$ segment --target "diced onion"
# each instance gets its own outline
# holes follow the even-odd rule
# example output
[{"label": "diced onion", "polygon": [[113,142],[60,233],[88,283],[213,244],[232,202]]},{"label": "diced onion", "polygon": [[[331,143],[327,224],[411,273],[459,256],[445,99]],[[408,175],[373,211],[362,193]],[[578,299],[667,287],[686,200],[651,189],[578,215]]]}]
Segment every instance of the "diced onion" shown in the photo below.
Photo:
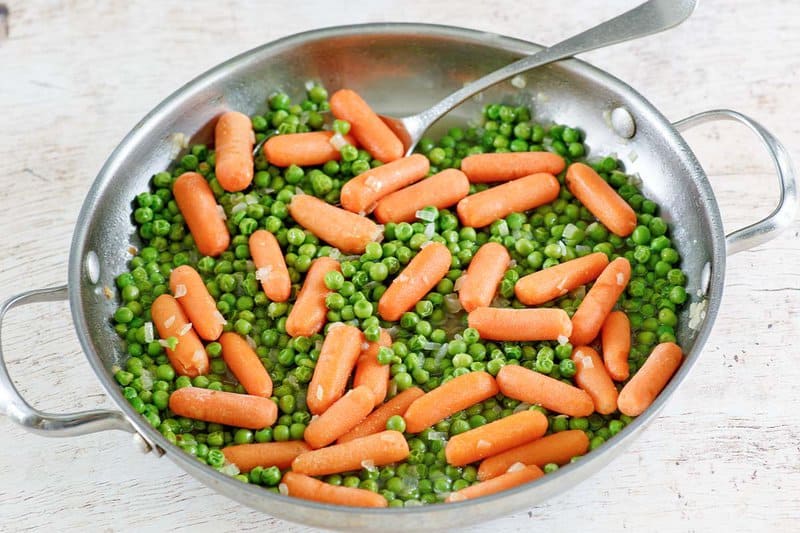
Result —
[{"label": "diced onion", "polygon": [[234,214],[238,213],[238,212],[246,210],[247,206],[247,205],[244,201],[237,203],[231,208],[231,213]]},{"label": "diced onion", "polygon": [[152,374],[148,370],[144,369],[140,377],[141,383],[143,389],[148,391],[152,389],[154,382]]},{"label": "diced onion", "polygon": [[507,224],[505,220],[501,220],[498,224],[498,233],[502,236],[508,236],[510,232]]},{"label": "diced onion", "polygon": [[305,89],[308,91],[310,91],[316,85],[314,81],[310,80],[307,80],[304,85]]},{"label": "diced onion", "polygon": [[703,299],[698,302],[690,303],[689,312],[690,319],[689,320],[688,327],[693,330],[699,329],[703,322],[706,316],[707,300]]},{"label": "diced onion", "polygon": [[248,194],[245,198],[245,203],[248,205],[258,204],[259,200],[256,196],[252,194]]},{"label": "diced onion", "polygon": [[344,136],[337,132],[333,135],[329,141],[332,146],[338,151],[341,151],[342,148],[348,144],[348,143]]},{"label": "diced onion", "polygon": [[329,257],[333,259],[338,260],[342,258],[342,254],[340,250],[339,249],[334,247],[333,249],[332,247],[329,253]]},{"label": "diced onion", "polygon": [[217,310],[213,313],[214,318],[223,326],[227,324],[227,321],[221,313]]},{"label": "diced onion", "polygon": [[462,274],[460,277],[455,280],[454,287],[454,291],[459,291],[463,286],[467,279],[467,274]]},{"label": "diced onion", "polygon": [[532,404],[530,404],[526,402],[520,402],[522,403],[518,404],[516,408],[514,408],[513,413],[516,413],[528,410],[531,405]]},{"label": "diced onion", "polygon": [[289,495],[289,491],[288,486],[284,483],[280,483],[278,487],[280,495],[288,496]]},{"label": "diced onion", "polygon": [[158,341],[159,345],[165,348],[169,348],[169,344],[168,340],[164,339],[159,339]]},{"label": "diced onion", "polygon": [[144,323],[144,341],[148,343],[153,342],[154,338],[154,328],[152,322],[149,321]]},{"label": "diced onion", "polygon": [[526,85],[526,81],[524,77],[520,75],[517,75],[512,78],[510,83],[516,88],[520,89],[525,88]]},{"label": "diced onion", "polygon": [[361,467],[366,470],[370,472],[371,472],[376,470],[376,466],[373,460],[367,459],[361,461]]},{"label": "diced onion", "polygon": [[565,345],[569,340],[569,338],[567,336],[563,335],[559,335],[557,338],[559,345]]},{"label": "diced onion", "polygon": [[426,238],[430,240],[434,235],[435,231],[435,224],[431,223],[425,225],[424,234]]},{"label": "diced onion", "polygon": [[216,208],[219,215],[222,220],[227,220],[227,216],[224,209],[221,205],[216,205]]},{"label": "diced onion", "polygon": [[431,351],[438,350],[442,345],[443,344],[439,343],[427,341],[422,344],[422,349],[427,351]]},{"label": "diced onion", "polygon": [[415,212],[415,216],[419,219],[428,222],[433,222],[437,218],[437,214],[431,210],[422,209]]},{"label": "diced onion", "polygon": [[171,327],[174,322],[176,318],[174,315],[170,315],[164,322],[164,326],[167,328]]},{"label": "diced onion", "polygon": [[522,470],[526,468],[525,464],[521,462],[516,462],[510,466],[507,470],[507,473],[510,473]]},{"label": "diced onion", "polygon": [[247,343],[250,347],[251,348],[255,350],[257,346],[256,343],[253,338],[246,334],[245,339]]},{"label": "diced onion", "polygon": [[186,295],[188,291],[187,292],[187,287],[183,284],[178,284],[175,286],[174,297],[176,298],[180,298]]},{"label": "diced onion", "polygon": [[373,238],[374,241],[380,243],[384,240],[384,230],[385,226],[381,224],[380,224],[376,226],[376,232]]},{"label": "diced onion", "polygon": [[447,434],[444,432],[434,431],[430,431],[427,436],[428,440],[435,441],[446,441],[447,439]]},{"label": "diced onion", "polygon": [[192,328],[193,326],[191,322],[187,322],[180,330],[178,333],[178,336],[182,336],[189,332]]},{"label": "diced onion", "polygon": [[272,271],[272,267],[273,266],[269,265],[264,267],[258,268],[255,273],[256,280],[264,282],[268,280],[270,275]]},{"label": "diced onion", "polygon": [[584,368],[586,369],[590,369],[594,368],[594,363],[592,358],[590,357],[583,357],[582,362]]},{"label": "diced onion", "polygon": [[226,463],[221,469],[220,467],[220,472],[230,476],[234,476],[239,474],[240,472],[239,468],[235,464],[231,463]]},{"label": "diced onion", "polygon": [[456,294],[452,293],[444,296],[444,305],[447,312],[452,313],[456,313],[462,310],[463,308],[459,299]]}]

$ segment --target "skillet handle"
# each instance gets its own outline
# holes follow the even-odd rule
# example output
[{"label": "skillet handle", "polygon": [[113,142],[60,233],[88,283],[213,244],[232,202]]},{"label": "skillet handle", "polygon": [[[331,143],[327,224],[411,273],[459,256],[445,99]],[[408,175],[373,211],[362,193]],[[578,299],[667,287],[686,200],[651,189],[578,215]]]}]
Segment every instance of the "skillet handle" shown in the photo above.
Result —
[{"label": "skillet handle", "polygon": [[757,122],[738,112],[726,109],[720,109],[701,112],[678,121],[673,124],[678,131],[685,131],[695,126],[708,122],[723,120],[736,121],[748,127],[761,141],[772,159],[779,182],[780,194],[777,206],[767,217],[746,227],[736,230],[726,235],[726,244],[727,254],[731,255],[754,247],[772,240],[794,221],[798,205],[798,196],[795,171],[788,153],[782,144],[767,130]]}]

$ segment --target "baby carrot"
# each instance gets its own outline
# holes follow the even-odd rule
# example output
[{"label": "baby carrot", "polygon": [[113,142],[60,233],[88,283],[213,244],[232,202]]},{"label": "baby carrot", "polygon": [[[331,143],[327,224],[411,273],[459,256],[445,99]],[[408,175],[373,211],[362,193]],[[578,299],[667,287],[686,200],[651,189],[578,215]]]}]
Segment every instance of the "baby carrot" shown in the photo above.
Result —
[{"label": "baby carrot", "polygon": [[222,356],[227,366],[248,394],[267,398],[271,397],[273,385],[269,374],[256,353],[246,340],[236,333],[232,332],[227,332],[222,334],[219,341],[222,347]]},{"label": "baby carrot", "polygon": [[360,330],[353,326],[343,324],[330,328],[324,341],[307,392],[307,404],[311,412],[318,415],[324,413],[344,392],[348,380],[359,355],[364,338]]},{"label": "baby carrot", "polygon": [[622,311],[613,311],[607,317],[602,327],[601,333],[602,351],[604,364],[611,378],[616,381],[625,381],[629,376],[629,365],[628,360],[631,342],[630,323],[626,314]]},{"label": "baby carrot", "polygon": [[362,254],[365,250],[368,243],[378,240],[382,233],[382,229],[370,219],[334,206],[311,195],[300,194],[293,197],[289,205],[289,213],[296,222],[322,240],[348,254]]},{"label": "baby carrot", "polygon": [[295,441],[257,443],[227,446],[221,450],[227,461],[236,465],[241,472],[248,472],[257,466],[266,467],[276,466],[281,469],[288,469],[293,461],[298,455],[310,451],[309,447],[304,441]]},{"label": "baby carrot", "polygon": [[450,380],[417,399],[409,406],[404,415],[406,423],[406,432],[411,433],[418,433],[453,414],[485,400],[493,396],[499,392],[498,385],[493,377],[487,372],[480,371],[468,373]]},{"label": "baby carrot", "polygon": [[477,329],[483,339],[510,341],[561,340],[566,341],[572,331],[572,324],[565,310],[553,308],[518,309],[481,307],[474,310],[468,314],[468,326]]},{"label": "baby carrot", "polygon": [[171,337],[177,338],[178,342],[174,349],[167,347],[166,351],[170,362],[178,374],[192,377],[207,374],[209,370],[209,359],[204,347],[185,315],[178,301],[173,297],[167,294],[161,294],[151,305],[151,317],[160,337],[165,340]]},{"label": "baby carrot", "polygon": [[445,455],[448,463],[455,466],[462,466],[497,454],[539,438],[544,435],[548,428],[548,420],[540,411],[525,410],[454,436],[448,442],[445,449]]},{"label": "baby carrot", "polygon": [[173,186],[173,193],[179,209],[201,254],[208,256],[217,256],[227,249],[230,241],[230,236],[213,193],[206,180],[200,174],[193,172],[186,172],[177,179]]},{"label": "baby carrot", "polygon": [[377,355],[380,348],[390,346],[392,342],[392,338],[385,329],[381,329],[379,340],[376,342],[369,342],[367,348],[362,350],[357,361],[353,382],[353,387],[356,388],[363,385],[369,387],[373,394],[375,399],[375,406],[380,405],[384,400],[387,392],[390,373],[390,365],[383,365],[378,362]]},{"label": "baby carrot", "polygon": [[[293,164],[300,166],[315,166],[325,164],[328,160],[340,160],[340,151],[330,142],[335,133],[331,131],[317,131],[313,132],[276,135],[267,140],[263,146],[263,154],[269,163],[278,167],[287,167]],[[355,140],[348,135],[343,138],[349,144],[355,145]]]},{"label": "baby carrot", "polygon": [[170,290],[176,298],[199,336],[203,339],[209,341],[216,340],[222,332],[224,320],[217,309],[215,300],[208,291],[202,279],[195,269],[187,265],[183,265],[174,269],[170,275]]},{"label": "baby carrot", "polygon": [[551,300],[562,296],[575,289],[596,279],[610,262],[604,252],[597,252],[562,263],[530,274],[519,279],[515,286],[515,293],[518,299],[523,303],[530,306],[539,305]]},{"label": "baby carrot", "polygon": [[441,172],[414,184],[392,193],[379,200],[374,211],[374,216],[380,223],[385,224],[389,222],[413,222],[416,218],[416,212],[427,206],[433,206],[439,209],[447,208],[457,203],[469,193],[469,183],[466,177],[461,171],[454,169],[447,169]]},{"label": "baby carrot", "polygon": [[361,145],[375,158],[384,163],[391,162],[403,156],[404,148],[402,141],[395,134],[357,93],[348,89],[340,89],[331,96],[329,101],[331,110],[334,116],[339,119],[348,121],[351,126],[351,133]]},{"label": "baby carrot", "polygon": [[650,406],[656,397],[666,385],[679,366],[683,357],[681,349],[678,345],[667,341],[656,346],[645,362],[620,392],[618,400],[618,407],[621,412],[629,416],[637,416]]},{"label": "baby carrot", "polygon": [[281,485],[286,495],[298,498],[324,503],[355,507],[388,507],[388,502],[383,496],[369,490],[342,486],[335,486],[305,475],[289,471],[284,474]]},{"label": "baby carrot", "polygon": [[569,341],[575,346],[588,344],[596,338],[606,318],[627,286],[631,273],[630,263],[623,256],[611,262],[603,271],[586,294],[572,318],[573,331]]},{"label": "baby carrot", "polygon": [[286,302],[291,294],[291,279],[279,244],[273,234],[265,230],[261,229],[254,232],[249,239],[249,249],[256,268],[256,276],[260,281],[265,294],[272,302]]},{"label": "baby carrot", "polygon": [[349,391],[343,396],[334,402],[325,412],[311,420],[304,433],[304,440],[314,449],[321,448],[333,442],[339,437],[345,434],[363,420],[372,410],[374,406],[374,396],[369,388],[365,386],[360,386]]},{"label": "baby carrot", "polygon": [[618,392],[611,378],[607,372],[600,357],[595,350],[587,346],[581,346],[574,349],[572,359],[576,366],[575,383],[591,396],[595,411],[601,414],[612,414],[617,408],[617,402]]},{"label": "baby carrot", "polygon": [[545,173],[556,175],[562,172],[565,167],[565,160],[560,156],[550,152],[520,152],[518,153],[491,153],[470,155],[462,160],[461,169],[467,176],[471,183],[483,183],[513,180],[536,173]]},{"label": "baby carrot", "polygon": [[324,276],[331,271],[341,271],[339,262],[328,257],[320,257],[313,261],[306,275],[304,283],[286,320],[286,332],[292,337],[313,335],[321,330],[327,319],[327,308],[325,304],[325,300],[330,291],[324,283]]},{"label": "baby carrot", "polygon": [[342,188],[340,198],[342,207],[354,213],[363,214],[371,212],[381,198],[416,182],[425,177],[429,170],[429,160],[421,154],[414,154],[369,170],[347,181]]},{"label": "baby carrot", "polygon": [[463,308],[469,313],[479,307],[488,307],[493,299],[504,274],[510,263],[511,258],[506,248],[499,243],[489,242],[480,247],[470,263],[459,291],[459,300]]},{"label": "baby carrot", "polygon": [[419,387],[412,387],[402,392],[387,402],[376,409],[354,428],[337,440],[339,444],[372,434],[381,432],[385,430],[388,419],[395,415],[403,415],[411,404],[417,399],[425,394]]},{"label": "baby carrot", "polygon": [[277,420],[277,406],[271,399],[261,397],[192,387],[185,387],[172,392],[169,398],[169,407],[176,415],[208,422],[250,429],[259,429],[270,426]]},{"label": "baby carrot", "polygon": [[540,405],[550,410],[563,414],[576,417],[584,417],[593,413],[594,407],[592,399],[585,391],[567,384],[561,381],[517,365],[507,365],[502,368],[497,376],[497,383],[501,392],[508,397],[535,405]]},{"label": "baby carrot", "polygon": [[615,234],[622,237],[630,235],[637,225],[637,218],[635,212],[627,202],[605,181],[589,166],[582,163],[572,163],[567,170],[566,184],[570,192],[599,220]]},{"label": "baby carrot", "polygon": [[490,224],[515,212],[523,212],[551,202],[558,197],[560,186],[553,174],[539,173],[514,180],[468,196],[458,202],[457,209],[459,218],[464,225],[474,227],[482,227]]},{"label": "baby carrot", "polygon": [[403,460],[410,454],[408,444],[402,433],[395,431],[385,431],[356,439],[342,444],[338,444],[304,453],[300,455],[293,461],[292,470],[298,473],[316,476],[326,475],[368,467],[380,466]]},{"label": "baby carrot", "polygon": [[588,451],[589,440],[585,432],[581,430],[568,430],[549,435],[488,458],[481,462],[478,472],[478,479],[482,481],[499,476],[507,472],[510,467],[516,463],[521,463],[527,465],[535,465],[541,468],[550,463],[561,465],[568,464],[573,457],[583,455]]},{"label": "baby carrot", "polygon": [[378,313],[384,320],[393,321],[399,320],[403,313],[409,310],[437,285],[440,280],[446,275],[451,265],[451,254],[446,246],[437,242],[432,242],[420,251],[394,280],[379,300],[378,305]]},{"label": "baby carrot", "polygon": [[492,494],[509,489],[534,480],[544,476],[543,471],[537,466],[521,466],[517,469],[513,469],[499,476],[489,480],[481,482],[449,494],[445,501],[449,503],[472,499]]},{"label": "baby carrot", "polygon": [[253,180],[253,146],[255,142],[255,137],[250,118],[245,114],[231,111],[223,114],[219,119],[215,128],[215,151],[216,155],[215,174],[219,183],[225,191],[234,192],[246,189]]}]

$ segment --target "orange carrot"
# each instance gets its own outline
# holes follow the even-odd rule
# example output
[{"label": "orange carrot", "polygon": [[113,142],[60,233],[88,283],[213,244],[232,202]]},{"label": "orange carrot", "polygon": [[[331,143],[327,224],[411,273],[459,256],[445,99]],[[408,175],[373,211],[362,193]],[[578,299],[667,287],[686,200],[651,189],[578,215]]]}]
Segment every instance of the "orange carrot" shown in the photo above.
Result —
[{"label": "orange carrot", "polygon": [[515,286],[515,293],[520,302],[530,306],[539,305],[551,300],[565,295],[569,292],[596,279],[609,263],[606,253],[597,252],[556,265],[530,274],[519,279]]},{"label": "orange carrot", "polygon": [[331,96],[329,101],[331,110],[334,116],[339,119],[348,121],[351,126],[351,133],[362,146],[375,158],[384,163],[391,162],[403,156],[405,150],[402,142],[395,134],[357,93],[348,89],[340,89]]},{"label": "orange carrot", "polygon": [[[293,164],[300,166],[315,166],[325,164],[328,160],[340,160],[340,151],[331,142],[335,132],[329,131],[316,131],[312,132],[276,135],[267,140],[263,146],[263,154],[269,163],[278,167],[287,167]],[[355,140],[348,135],[343,137],[346,143],[355,145]]]},{"label": "orange carrot", "polygon": [[505,395],[514,399],[536,405],[540,405],[550,410],[576,417],[584,417],[593,413],[594,407],[592,399],[585,391],[567,384],[561,381],[517,365],[507,365],[502,368],[497,376],[497,382],[501,392]]},{"label": "orange carrot", "polygon": [[538,173],[511,181],[468,196],[458,202],[457,210],[459,218],[463,225],[474,227],[484,227],[515,212],[523,212],[554,201],[558,196],[560,188],[559,183],[553,175],[544,173]]},{"label": "orange carrot", "polygon": [[472,499],[492,494],[512,488],[534,480],[544,476],[543,470],[536,466],[521,466],[517,469],[513,469],[499,476],[489,480],[481,482],[449,494],[445,501],[449,503]]},{"label": "orange carrot", "polygon": [[249,239],[249,250],[257,269],[256,274],[260,281],[265,294],[272,302],[286,302],[291,294],[291,279],[279,244],[273,234],[265,230],[261,229],[254,232]]},{"label": "orange carrot", "polygon": [[498,386],[494,378],[487,372],[480,371],[468,373],[450,380],[417,399],[409,406],[404,415],[406,423],[406,432],[411,433],[418,433],[453,414],[485,400],[495,395],[499,392]]},{"label": "orange carrot", "polygon": [[471,183],[483,183],[513,180],[533,174],[544,173],[556,175],[562,172],[565,167],[565,160],[560,156],[550,152],[520,152],[518,153],[491,153],[470,155],[462,160],[461,169],[467,176]]},{"label": "orange carrot", "polygon": [[313,196],[302,194],[293,197],[289,205],[289,213],[296,222],[322,240],[348,254],[362,254],[369,243],[378,240],[382,233],[382,229],[370,219],[334,206]]},{"label": "orange carrot", "polygon": [[493,299],[504,274],[510,263],[511,258],[506,248],[499,243],[489,242],[480,247],[470,262],[469,266],[459,291],[459,300],[463,308],[469,313],[479,307],[488,307]]},{"label": "orange carrot", "polygon": [[174,349],[166,348],[167,355],[172,366],[178,374],[193,377],[209,373],[209,359],[204,347],[185,315],[178,301],[168,294],[162,294],[151,305],[151,317],[160,337],[165,340],[171,337],[177,338],[178,342]]},{"label": "orange carrot", "polygon": [[637,416],[650,406],[680,365],[683,357],[681,349],[677,344],[668,342],[657,345],[641,367],[619,393],[618,406],[620,411],[629,416]]},{"label": "orange carrot", "polygon": [[586,345],[593,341],[598,334],[606,318],[627,286],[631,273],[630,263],[623,256],[611,262],[602,272],[585,296],[572,318],[573,329],[570,341],[574,346]]},{"label": "orange carrot", "polygon": [[341,444],[362,437],[383,431],[385,430],[388,419],[395,415],[403,415],[411,404],[417,399],[425,394],[419,387],[412,387],[402,392],[387,402],[376,409],[360,423],[347,433],[339,438],[337,442]]},{"label": "orange carrot", "polygon": [[432,290],[447,273],[451,265],[452,258],[447,246],[437,242],[432,242],[419,252],[393,281],[378,302],[378,313],[384,320],[391,321],[399,320],[403,313],[415,306],[428,292]]},{"label": "orange carrot", "polygon": [[355,507],[387,507],[389,502],[381,495],[365,489],[354,488],[342,486],[335,486],[318,480],[312,477],[289,471],[285,473],[282,480],[281,487],[287,495],[298,498],[330,504]]},{"label": "orange carrot", "polygon": [[520,309],[479,307],[468,314],[468,326],[477,329],[483,339],[511,341],[561,340],[566,341],[572,330],[572,324],[566,312],[562,309],[552,308]]},{"label": "orange carrot", "polygon": [[337,400],[323,413],[308,424],[304,434],[304,440],[314,449],[321,448],[333,442],[338,438],[346,433],[366,418],[375,405],[374,396],[369,388],[364,385],[353,389]]},{"label": "orange carrot", "polygon": [[227,366],[248,394],[269,398],[272,393],[273,384],[267,371],[256,353],[246,340],[236,333],[232,332],[227,332],[222,334],[219,341],[222,347],[222,356]]},{"label": "orange carrot", "polygon": [[292,464],[292,470],[299,473],[316,476],[331,474],[353,470],[359,470],[366,467],[380,466],[403,460],[410,454],[408,444],[401,432],[393,431],[384,431],[379,433],[355,439],[351,441],[315,450],[299,455]]},{"label": "orange carrot", "polygon": [[213,192],[205,179],[200,174],[193,172],[186,172],[175,181],[173,187],[173,193],[179,209],[201,254],[208,256],[217,256],[227,249],[230,239],[227,227],[220,212],[221,208],[216,202]]},{"label": "orange carrot", "polygon": [[331,271],[341,271],[339,262],[328,257],[320,257],[313,261],[307,273],[302,287],[286,320],[286,331],[291,337],[304,336],[311,336],[320,331],[327,320],[327,308],[325,304],[325,300],[330,291],[324,283],[325,274]]},{"label": "orange carrot", "polygon": [[377,355],[380,348],[390,346],[392,342],[391,336],[385,329],[381,329],[379,340],[376,342],[369,342],[367,348],[362,350],[357,361],[353,382],[353,387],[366,386],[372,391],[375,399],[375,406],[380,405],[384,400],[387,392],[390,373],[390,365],[383,365],[378,362]]},{"label": "orange carrot", "polygon": [[450,464],[456,466],[462,466],[497,454],[539,438],[544,435],[548,428],[548,420],[541,412],[525,410],[454,436],[448,442],[445,449],[446,460]]},{"label": "orange carrot", "polygon": [[618,392],[611,378],[607,372],[600,357],[595,350],[587,346],[580,346],[573,350],[572,359],[576,366],[575,383],[591,396],[595,411],[601,414],[612,414],[617,408],[617,402]]},{"label": "orange carrot", "polygon": [[209,341],[216,340],[222,332],[224,319],[218,311],[215,300],[208,291],[200,275],[191,266],[183,265],[174,269],[170,275],[170,291],[175,295],[197,334],[203,339]]},{"label": "orange carrot", "polygon": [[219,119],[215,128],[215,151],[216,155],[215,174],[219,183],[225,191],[234,192],[246,189],[252,183],[254,166],[253,149],[255,138],[250,118],[245,114],[238,112],[226,112]]},{"label": "orange carrot", "polygon": [[625,381],[629,376],[629,365],[628,360],[631,342],[630,323],[626,314],[622,311],[613,311],[607,317],[602,327],[601,334],[603,360],[607,371],[614,381]]},{"label": "orange carrot", "polygon": [[368,170],[345,183],[341,190],[340,200],[343,207],[352,212],[362,214],[371,212],[375,207],[378,200],[392,193],[416,182],[425,177],[429,170],[429,160],[421,154],[414,154]]},{"label": "orange carrot", "polygon": [[169,407],[176,415],[208,422],[250,429],[259,429],[270,426],[277,420],[277,405],[271,400],[267,398],[192,387],[185,387],[172,392],[169,398]]},{"label": "orange carrot", "polygon": [[573,457],[583,455],[588,451],[589,440],[585,432],[581,430],[566,430],[541,438],[486,459],[481,463],[478,472],[478,479],[482,481],[499,476],[507,472],[510,467],[516,463],[521,463],[527,465],[535,465],[542,468],[549,463],[561,465],[568,464]]},{"label": "orange carrot", "polygon": [[439,209],[447,208],[457,203],[469,193],[469,183],[466,177],[461,171],[453,169],[447,169],[441,172],[414,184],[392,193],[379,200],[374,211],[374,216],[380,223],[385,224],[389,222],[413,222],[416,218],[416,212],[427,206],[433,206]]},{"label": "orange carrot", "polygon": [[227,461],[236,465],[241,472],[248,472],[257,466],[266,467],[276,466],[281,469],[288,469],[293,461],[298,455],[310,451],[309,445],[302,441],[287,441],[283,442],[268,442],[227,446],[221,450]]},{"label": "orange carrot", "polygon": [[342,397],[349,378],[358,358],[364,338],[362,332],[356,327],[342,324],[330,328],[321,349],[307,393],[307,405],[313,414],[322,414],[337,400]]},{"label": "orange carrot", "polygon": [[574,163],[569,166],[566,176],[566,184],[570,192],[599,220],[615,234],[622,237],[630,235],[637,225],[637,218],[633,209],[618,193],[589,166],[582,163]]}]

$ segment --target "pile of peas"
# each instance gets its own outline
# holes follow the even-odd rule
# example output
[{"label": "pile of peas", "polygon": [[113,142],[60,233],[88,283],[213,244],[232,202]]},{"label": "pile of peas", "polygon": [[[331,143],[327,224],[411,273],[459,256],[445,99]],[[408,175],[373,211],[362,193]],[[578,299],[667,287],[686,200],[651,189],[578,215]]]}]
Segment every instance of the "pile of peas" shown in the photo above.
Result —
[{"label": "pile of peas", "polygon": [[[153,175],[152,189],[135,197],[133,216],[143,246],[115,281],[122,300],[112,319],[127,354],[125,365],[114,374],[131,406],[168,440],[207,465],[277,493],[282,473],[277,467],[257,468],[243,475],[226,463],[220,449],[226,445],[301,439],[311,417],[304,399],[324,335],[290,338],[284,329],[291,303],[269,302],[256,278],[248,247],[248,236],[261,227],[273,233],[283,248],[295,295],[313,259],[328,255],[341,261],[341,272],[328,272],[324,282],[333,292],[326,298],[328,324],[341,321],[359,327],[369,341],[377,341],[381,327],[390,329],[395,343],[379,350],[378,359],[391,368],[390,395],[417,385],[427,391],[459,375],[484,370],[495,376],[503,366],[517,364],[571,384],[577,368],[571,360],[572,345],[549,342],[486,342],[467,324],[454,288],[480,246],[489,241],[504,244],[513,260],[501,283],[495,305],[524,307],[514,296],[514,283],[522,276],[599,250],[612,258],[624,256],[632,263],[632,279],[618,304],[630,317],[633,339],[630,357],[631,373],[637,371],[657,343],[675,340],[676,317],[687,296],[679,257],[655,203],[645,197],[613,157],[587,161],[636,210],[639,225],[628,239],[611,234],[563,186],[556,201],[526,213],[515,213],[482,229],[463,227],[452,210],[426,208],[416,223],[386,224],[383,243],[370,243],[361,256],[345,256],[294,223],[286,208],[293,195],[304,191],[336,205],[342,185],[350,178],[381,164],[366,152],[346,145],[339,160],[313,168],[270,166],[261,154],[256,157],[254,182],[250,192],[227,193],[214,178],[215,153],[197,143],[168,171]],[[211,362],[209,375],[192,378],[176,375],[160,341],[151,338],[150,307],[156,297],[167,292],[170,270],[185,263],[197,268],[227,323],[224,329],[248,337],[272,379],[280,415],[275,426],[253,431],[175,416],[168,408],[169,394],[188,386],[244,393],[221,359],[221,344],[212,341],[206,348]],[[456,414],[417,435],[406,435],[412,453],[404,463],[323,477],[325,482],[379,492],[395,507],[440,503],[447,494],[477,482],[476,465],[456,467],[446,464],[444,450],[447,438],[525,409],[536,409],[548,416],[550,433],[573,429],[585,431],[594,450],[632,421],[619,413],[578,418],[553,413],[499,395]],[[459,166],[464,156],[487,152],[554,151],[570,161],[585,161],[584,133],[573,127],[535,123],[528,108],[494,104],[484,107],[480,126],[450,129],[437,141],[423,138],[417,149],[431,160],[431,173]],[[200,256],[170,190],[176,178],[188,170],[205,176],[225,213],[232,238],[229,249],[216,258]],[[430,239],[445,244],[453,255],[451,269],[435,288],[397,323],[386,323],[377,316],[377,302],[393,279]],[[257,142],[269,134],[322,130],[328,105],[326,89],[315,84],[298,105],[282,92],[270,97],[266,113],[251,117]],[[579,289],[546,305],[574,313],[586,291]],[[405,430],[402,417],[392,417],[388,429]],[[345,134],[350,125],[336,120],[334,129]],[[552,463],[543,469],[548,473],[559,468]],[[471,194],[488,186],[473,184]]]}]

